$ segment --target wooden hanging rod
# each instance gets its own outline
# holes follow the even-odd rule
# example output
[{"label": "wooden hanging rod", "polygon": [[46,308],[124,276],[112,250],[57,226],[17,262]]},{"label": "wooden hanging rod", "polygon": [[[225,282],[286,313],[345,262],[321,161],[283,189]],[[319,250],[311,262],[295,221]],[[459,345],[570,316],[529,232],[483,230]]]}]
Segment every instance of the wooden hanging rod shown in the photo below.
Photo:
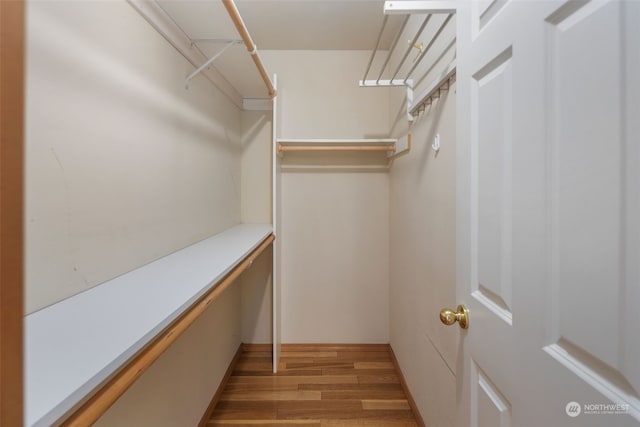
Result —
[{"label": "wooden hanging rod", "polygon": [[293,152],[297,151],[302,152],[307,151],[334,151],[375,152],[395,152],[395,145],[315,145],[283,145],[279,142],[277,145],[277,153],[279,154],[283,152]]},{"label": "wooden hanging rod", "polygon": [[267,88],[268,92],[271,97],[275,96],[276,92],[272,82],[267,74],[259,55],[257,51],[257,48],[252,39],[233,0],[221,0],[227,10],[248,51],[249,51],[256,66]]},{"label": "wooden hanging rod", "polygon": [[152,364],[206,309],[214,301],[237,279],[273,241],[275,237],[272,233],[254,250],[246,257],[209,291],[162,332],[155,339],[127,364],[95,394],[78,409],[68,419],[63,422],[62,427],[82,427],[91,425],[97,421],[99,417],[107,411],[115,402]]}]

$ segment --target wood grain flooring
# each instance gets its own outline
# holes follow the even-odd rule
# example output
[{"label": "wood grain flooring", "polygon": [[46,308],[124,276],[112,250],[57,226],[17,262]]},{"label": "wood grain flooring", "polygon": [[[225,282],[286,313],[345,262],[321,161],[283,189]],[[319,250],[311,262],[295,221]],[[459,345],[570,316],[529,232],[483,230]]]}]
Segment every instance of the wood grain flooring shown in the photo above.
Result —
[{"label": "wood grain flooring", "polygon": [[246,346],[220,397],[219,401],[206,425],[211,426],[308,426],[418,426],[400,382],[388,345],[283,345],[281,358],[277,375],[271,372],[271,353],[261,346]]}]

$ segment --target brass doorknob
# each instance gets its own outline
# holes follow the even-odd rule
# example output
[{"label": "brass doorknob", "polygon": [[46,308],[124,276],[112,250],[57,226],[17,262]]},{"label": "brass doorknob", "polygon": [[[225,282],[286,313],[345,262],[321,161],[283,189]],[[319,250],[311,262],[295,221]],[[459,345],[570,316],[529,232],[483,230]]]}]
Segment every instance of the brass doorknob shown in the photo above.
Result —
[{"label": "brass doorknob", "polygon": [[440,319],[443,324],[448,325],[453,325],[457,321],[459,325],[462,329],[467,329],[469,326],[469,310],[463,305],[458,305],[456,312],[448,308],[445,308],[440,311]]}]

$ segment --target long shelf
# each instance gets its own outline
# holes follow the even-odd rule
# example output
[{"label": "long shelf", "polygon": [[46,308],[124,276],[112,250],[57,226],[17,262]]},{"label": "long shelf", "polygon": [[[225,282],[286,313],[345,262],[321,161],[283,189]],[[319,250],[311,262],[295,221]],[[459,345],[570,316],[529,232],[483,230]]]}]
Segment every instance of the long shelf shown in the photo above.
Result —
[{"label": "long shelf", "polygon": [[[135,357],[145,352],[147,348],[157,346],[159,336],[166,342],[175,338],[184,319],[193,321],[194,309],[203,310],[218,295],[213,295],[218,288],[230,281],[253,261],[252,257],[273,240],[271,225],[255,224],[241,224],[53,305],[25,317],[25,426],[49,426],[76,410],[107,383],[119,374],[125,365],[139,361]],[[163,350],[161,341],[159,353]]]},{"label": "long shelf", "polygon": [[381,138],[377,139],[277,139],[276,154],[281,155],[285,152],[308,152],[319,151],[330,152],[334,151],[349,152],[385,152],[389,155],[393,154],[396,149],[395,145],[398,140],[387,138]]},{"label": "long shelf", "polygon": [[276,144],[276,152],[280,157],[286,152],[312,152],[316,151],[329,152],[386,152],[389,158],[396,156],[401,153],[409,150],[411,145],[411,136],[409,134],[399,139],[393,138],[350,139],[306,139],[302,138],[292,139],[277,139]]}]

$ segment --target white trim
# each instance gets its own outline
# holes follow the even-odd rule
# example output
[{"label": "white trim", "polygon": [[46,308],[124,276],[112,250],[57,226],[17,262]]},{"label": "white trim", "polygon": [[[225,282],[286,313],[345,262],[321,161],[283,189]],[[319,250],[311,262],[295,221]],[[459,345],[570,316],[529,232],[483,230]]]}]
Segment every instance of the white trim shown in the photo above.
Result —
[{"label": "white trim", "polygon": [[437,14],[441,13],[445,14],[456,13],[456,2],[452,1],[422,0],[409,0],[411,1],[404,0],[398,1],[393,0],[389,1],[385,1],[384,8],[384,14],[423,14],[427,13],[432,14]]},{"label": "white trim", "polygon": [[413,80],[411,79],[403,80],[405,79],[396,79],[392,80],[359,80],[359,87],[387,87],[404,86],[413,87]]}]

